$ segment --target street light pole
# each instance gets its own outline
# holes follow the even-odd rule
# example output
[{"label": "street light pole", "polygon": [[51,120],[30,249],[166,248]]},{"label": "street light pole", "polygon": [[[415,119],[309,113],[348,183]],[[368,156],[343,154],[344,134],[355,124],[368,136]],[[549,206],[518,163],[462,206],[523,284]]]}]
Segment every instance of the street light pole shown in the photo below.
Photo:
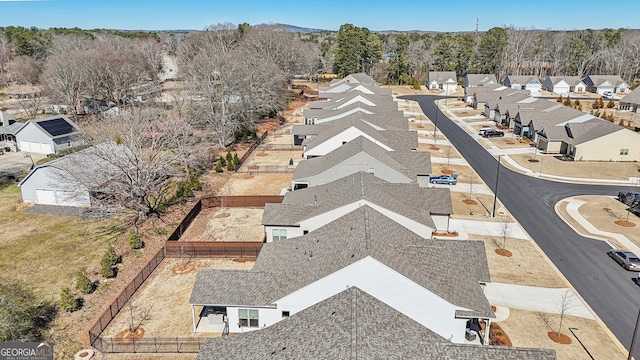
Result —
[{"label": "street light pole", "polygon": [[434,147],[437,147],[437,122],[439,109],[438,105],[437,100],[434,102],[436,106],[436,112],[434,124]]},{"label": "street light pole", "polygon": [[499,176],[501,161],[501,155],[499,155],[498,160],[497,169],[496,180],[494,190],[494,197],[493,206],[492,217],[495,217],[496,204],[497,200],[498,186],[499,180]]},{"label": "street light pole", "polygon": [[629,354],[627,360],[631,360],[632,359],[635,345],[636,337],[638,329],[638,326],[640,322],[640,310],[639,310],[635,325],[631,343],[629,350]]}]

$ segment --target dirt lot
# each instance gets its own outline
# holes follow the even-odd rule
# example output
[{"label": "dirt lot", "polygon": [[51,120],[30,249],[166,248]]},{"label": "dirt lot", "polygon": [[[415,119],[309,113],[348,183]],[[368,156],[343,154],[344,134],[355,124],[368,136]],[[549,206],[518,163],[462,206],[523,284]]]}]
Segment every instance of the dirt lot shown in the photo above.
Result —
[{"label": "dirt lot", "polygon": [[301,160],[302,150],[290,151],[266,151],[262,148],[258,147],[246,161],[242,166],[242,171],[246,171],[245,168],[252,169],[261,166],[276,166],[285,167],[289,165],[290,158],[297,162]]},{"label": "dirt lot", "polygon": [[497,218],[486,218],[485,213],[492,211],[493,200],[493,196],[474,193],[471,194],[471,200],[475,200],[475,204],[468,204],[463,201],[469,200],[469,192],[455,192],[451,191],[451,196],[454,213],[453,218],[484,221],[501,221]]},{"label": "dirt lot", "polygon": [[221,190],[221,193],[225,195],[281,195],[282,189],[291,187],[291,173],[283,173],[281,174],[255,174],[251,175],[247,174],[232,174],[227,182]]},{"label": "dirt lot", "polygon": [[[565,345],[556,343],[549,338],[547,334],[550,330],[535,312],[511,309],[510,317],[505,321],[498,323],[508,335],[514,346],[521,347],[549,348],[556,349],[558,360],[565,360],[592,359],[568,329],[573,327],[576,335],[592,355],[594,359],[621,360],[627,358],[604,332],[596,321],[572,316],[565,316],[561,332],[571,338],[572,343]],[[559,320],[559,315],[548,314],[554,330],[558,330]]]},{"label": "dirt lot", "polygon": [[511,155],[509,156],[519,164],[536,172],[540,171],[541,164],[543,173],[561,176],[567,176],[579,178],[604,178],[620,180],[629,180],[630,177],[640,177],[640,164],[631,162],[583,162],[563,161],[548,155],[544,155],[543,165],[538,162],[528,162],[530,158],[541,159],[541,154],[536,156],[533,152],[530,154],[525,154]]},{"label": "dirt lot", "polygon": [[234,208],[207,208],[202,211],[190,225],[180,239],[184,241],[255,241],[262,242],[264,235],[264,231],[260,225],[264,209]]},{"label": "dirt lot", "polygon": [[429,152],[432,157],[446,158],[448,157],[451,159],[457,158],[461,158],[461,156],[454,147],[450,146],[441,146],[443,147],[438,146],[438,149],[434,149],[432,145],[428,144],[420,143],[418,149],[419,152]]},{"label": "dirt lot", "polygon": [[[180,265],[180,259],[165,259],[132,298],[134,318],[140,318],[144,312],[148,312],[148,319],[141,324],[145,331],[144,337],[186,337],[191,336],[192,330],[191,310],[188,302],[195,280],[198,269],[205,268],[228,269],[252,269],[254,262],[236,262],[232,260],[214,259],[198,259],[191,262],[194,266],[194,270],[184,274],[175,274],[171,271],[176,265]],[[127,329],[131,318],[129,308],[125,306],[103,333],[103,337],[114,337],[120,332]]]}]

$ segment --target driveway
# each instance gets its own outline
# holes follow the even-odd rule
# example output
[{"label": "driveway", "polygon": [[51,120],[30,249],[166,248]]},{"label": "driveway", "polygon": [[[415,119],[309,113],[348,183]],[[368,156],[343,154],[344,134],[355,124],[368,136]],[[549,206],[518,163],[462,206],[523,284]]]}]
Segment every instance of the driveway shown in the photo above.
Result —
[{"label": "driveway", "polygon": [[[34,163],[46,157],[46,155],[33,153],[32,154],[25,152],[11,152],[0,155],[0,179],[6,178],[13,179],[17,178],[21,174],[30,170],[33,164],[31,159],[32,157]],[[27,153],[31,155],[31,158],[26,157]]]}]

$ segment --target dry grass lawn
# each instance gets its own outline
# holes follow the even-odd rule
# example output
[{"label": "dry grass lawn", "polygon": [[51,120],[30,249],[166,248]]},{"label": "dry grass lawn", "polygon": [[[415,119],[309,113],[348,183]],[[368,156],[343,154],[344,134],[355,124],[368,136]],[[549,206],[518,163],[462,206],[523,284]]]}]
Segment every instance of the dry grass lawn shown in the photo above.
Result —
[{"label": "dry grass lawn", "polygon": [[[573,177],[586,179],[591,178],[627,180],[631,177],[640,177],[640,164],[631,162],[584,162],[562,161],[552,156],[545,155],[542,166],[542,172],[548,174]],[[541,166],[540,162],[529,162],[528,160],[534,158],[539,160],[542,155],[534,155],[533,150],[531,154],[526,154],[510,155],[511,158],[521,165],[535,172],[539,171]]]},{"label": "dry grass lawn", "polygon": [[208,208],[203,210],[189,226],[181,238],[182,241],[256,241],[261,242],[264,237],[264,231],[260,225],[264,209],[236,208]]},{"label": "dry grass lawn", "polygon": [[[573,327],[576,335],[595,359],[622,360],[627,358],[606,333],[602,329],[597,321],[571,316],[565,316],[562,329],[562,333],[570,337],[573,343],[565,345],[556,343],[549,338],[547,334],[550,330],[535,312],[511,309],[510,317],[505,321],[498,323],[508,335],[512,342],[514,347],[527,347],[556,349],[558,360],[587,360],[592,359],[568,329]],[[549,314],[552,325],[556,331],[559,323],[559,315]]]},{"label": "dry grass lawn", "polygon": [[587,202],[579,208],[580,214],[598,229],[604,231],[622,234],[639,246],[640,246],[640,217],[630,213],[628,217],[628,221],[635,223],[636,227],[628,227],[617,225],[614,221],[627,219],[627,206],[621,202],[609,197],[601,196],[580,196],[575,199]]},{"label": "dry grass lawn", "polygon": [[469,200],[469,192],[455,192],[451,191],[451,197],[454,213],[453,218],[462,219],[484,221],[500,221],[499,217],[487,218],[484,215],[492,210],[493,201],[493,197],[489,195],[472,193],[471,196],[471,200],[475,201],[475,204],[468,204],[463,201],[465,200]]},{"label": "dry grass lawn", "polygon": [[87,220],[71,217],[41,215],[24,213],[22,210],[20,190],[16,185],[0,188],[0,279],[16,279],[24,281],[39,297],[57,300],[62,285],[72,285],[75,273],[84,265],[90,270],[98,264],[107,243],[121,233],[117,219]]},{"label": "dry grass lawn", "polygon": [[290,159],[292,159],[297,162],[302,160],[302,150],[288,151],[267,151],[258,147],[251,155],[242,166],[242,171],[246,171],[247,167],[250,171],[252,167],[267,166],[288,166]]},{"label": "dry grass lawn", "polygon": [[[138,318],[145,312],[149,312],[148,320],[144,321],[142,326],[145,330],[144,337],[190,337],[192,332],[192,326],[191,309],[188,302],[196,278],[197,270],[202,268],[233,269],[245,270],[253,267],[254,262],[236,262],[230,259],[203,259],[191,260],[195,267],[193,271],[182,274],[175,274],[171,271],[176,265],[180,265],[180,259],[165,259],[132,298],[134,318]],[[121,331],[128,329],[128,324],[131,318],[129,306],[125,305],[123,309],[103,332],[103,337],[113,337]]]},{"label": "dry grass lawn", "polygon": [[420,143],[417,151],[424,152],[429,152],[432,157],[447,158],[447,157],[451,159],[457,158],[461,158],[461,156],[453,146],[446,146],[438,147],[438,149],[434,149],[432,145],[428,144]]},{"label": "dry grass lawn", "polygon": [[505,249],[512,253],[512,257],[507,257],[496,254],[495,250],[499,248],[497,244],[502,245],[503,241],[502,237],[497,237],[474,235],[473,239],[484,241],[491,279],[496,282],[532,286],[555,288],[562,288],[568,286],[566,284],[535,245],[529,240],[513,238],[507,238]]}]

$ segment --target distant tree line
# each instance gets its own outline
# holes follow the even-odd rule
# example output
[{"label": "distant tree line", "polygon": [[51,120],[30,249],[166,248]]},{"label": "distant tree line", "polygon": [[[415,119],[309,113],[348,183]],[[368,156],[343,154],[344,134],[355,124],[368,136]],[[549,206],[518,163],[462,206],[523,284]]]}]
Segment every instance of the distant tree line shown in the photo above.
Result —
[{"label": "distant tree line", "polygon": [[396,33],[377,33],[345,23],[337,32],[323,32],[299,35],[306,41],[314,44],[320,48],[322,70],[343,75],[355,71],[368,73],[382,83],[395,84],[410,84],[415,77],[424,83],[430,71],[455,71],[460,78],[469,73],[493,73],[501,80],[507,75],[530,75],[542,77],[560,75],[584,76],[602,74],[619,75],[632,84],[640,75],[640,31],[624,29],[581,30],[569,31],[536,30],[516,27],[495,27],[484,32],[432,33],[428,32]]}]

